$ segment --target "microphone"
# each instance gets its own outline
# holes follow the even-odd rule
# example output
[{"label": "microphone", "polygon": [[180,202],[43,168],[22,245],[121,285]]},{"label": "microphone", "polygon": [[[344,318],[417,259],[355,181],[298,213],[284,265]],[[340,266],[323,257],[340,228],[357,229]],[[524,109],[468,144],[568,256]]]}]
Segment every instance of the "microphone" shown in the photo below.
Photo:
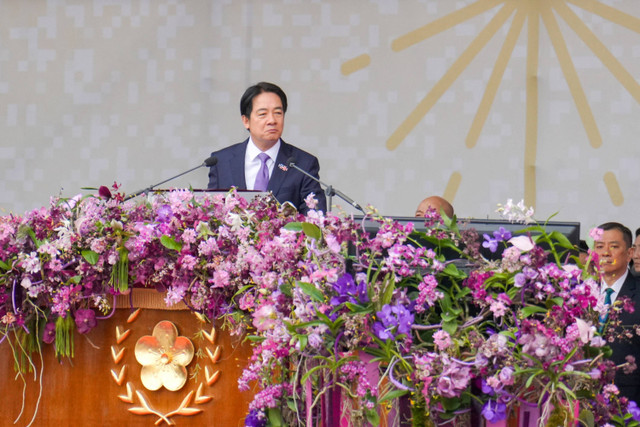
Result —
[{"label": "microphone", "polygon": [[355,208],[362,212],[366,214],[364,210],[359,204],[349,197],[340,191],[334,188],[330,185],[326,184],[306,171],[299,167],[295,164],[296,158],[292,156],[288,158],[287,162],[287,166],[295,169],[319,183],[320,185],[325,187],[325,194],[328,199],[328,209],[331,210],[331,199],[334,195],[339,197],[343,200],[348,203]]},{"label": "microphone", "polygon": [[129,195],[124,199],[125,201],[133,198],[139,195],[148,193],[158,186],[175,179],[202,167],[211,167],[216,165],[218,161],[218,158],[214,156],[210,156],[201,164],[197,166],[179,174],[156,184],[150,186],[144,189],[138,191]]}]

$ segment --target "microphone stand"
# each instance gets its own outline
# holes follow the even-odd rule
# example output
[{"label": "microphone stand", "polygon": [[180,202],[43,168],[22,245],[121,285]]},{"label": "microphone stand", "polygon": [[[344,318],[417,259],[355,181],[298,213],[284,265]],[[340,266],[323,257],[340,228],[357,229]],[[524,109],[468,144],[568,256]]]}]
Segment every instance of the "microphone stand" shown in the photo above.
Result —
[{"label": "microphone stand", "polygon": [[299,167],[293,162],[289,162],[289,166],[294,168],[315,181],[325,188],[325,196],[327,197],[328,207],[328,211],[331,212],[331,202],[333,196],[337,196],[349,204],[363,213],[366,214],[364,210],[359,204],[349,197],[340,191],[334,188],[332,185],[326,184],[306,171]]},{"label": "microphone stand", "polygon": [[152,191],[156,187],[170,181],[178,178],[182,176],[195,170],[205,166],[210,167],[217,163],[217,158],[213,157],[210,157],[201,164],[188,170],[177,175],[143,189],[129,195],[125,197],[125,201],[129,200],[142,194],[146,194]]}]

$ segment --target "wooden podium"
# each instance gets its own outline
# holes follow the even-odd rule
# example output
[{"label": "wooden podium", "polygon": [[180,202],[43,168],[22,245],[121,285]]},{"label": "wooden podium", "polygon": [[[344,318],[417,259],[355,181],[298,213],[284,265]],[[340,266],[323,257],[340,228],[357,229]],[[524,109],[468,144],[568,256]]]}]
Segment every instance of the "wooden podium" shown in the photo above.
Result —
[{"label": "wooden podium", "polygon": [[[43,345],[42,357],[35,353],[32,358],[38,372],[25,373],[23,379],[16,375],[11,348],[8,342],[0,343],[0,375],[3,380],[3,404],[0,408],[0,416],[3,425],[32,426],[151,426],[155,425],[208,426],[243,426],[253,392],[239,392],[237,381],[251,354],[250,345],[242,343],[240,338],[231,336],[217,325],[202,322],[184,306],[172,309],[164,308],[163,295],[153,290],[135,289],[132,296],[133,310],[128,296],[119,297],[116,312],[108,319],[100,320],[97,327],[86,335],[74,334],[75,346],[75,358],[58,360],[54,357],[53,345]],[[156,391],[146,390],[141,381],[142,365],[137,361],[134,352],[138,339],[152,334],[155,326],[162,321],[169,321],[175,325],[179,335],[190,339],[194,348],[194,357],[187,366],[187,382],[180,390],[170,391],[163,387]]]}]

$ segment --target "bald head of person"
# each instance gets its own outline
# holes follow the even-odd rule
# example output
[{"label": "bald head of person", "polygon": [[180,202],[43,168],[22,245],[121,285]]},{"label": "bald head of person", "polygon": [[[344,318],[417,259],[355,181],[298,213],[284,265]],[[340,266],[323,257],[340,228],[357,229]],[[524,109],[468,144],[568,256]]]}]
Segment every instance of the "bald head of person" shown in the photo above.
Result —
[{"label": "bald head of person", "polygon": [[441,197],[437,196],[430,196],[421,201],[418,206],[415,213],[415,217],[424,217],[430,208],[436,210],[439,214],[443,211],[449,218],[453,217],[454,213],[454,208],[448,201]]}]

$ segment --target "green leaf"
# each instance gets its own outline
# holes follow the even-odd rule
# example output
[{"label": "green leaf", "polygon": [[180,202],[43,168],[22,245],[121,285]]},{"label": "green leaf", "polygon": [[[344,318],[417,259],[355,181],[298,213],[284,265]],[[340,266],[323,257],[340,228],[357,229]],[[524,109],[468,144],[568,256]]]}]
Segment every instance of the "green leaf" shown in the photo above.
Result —
[{"label": "green leaf", "polygon": [[446,293],[445,293],[443,298],[440,301],[440,306],[443,312],[446,312],[451,310],[452,306],[452,304],[450,296]]},{"label": "green leaf", "polygon": [[318,302],[324,302],[324,295],[322,291],[318,289],[311,283],[297,281],[296,284],[304,293],[314,300]]},{"label": "green leaf", "polygon": [[11,265],[8,263],[1,261],[0,262],[0,268],[6,271],[10,270],[11,269]]},{"label": "green leaf", "polygon": [[368,422],[372,425],[380,425],[380,417],[376,410],[372,409],[366,409],[365,411],[365,415]]},{"label": "green leaf", "polygon": [[569,389],[562,381],[558,382],[558,387],[565,391],[566,395],[575,400],[576,398],[576,397],[572,390]]},{"label": "green leaf", "polygon": [[[298,329],[316,326],[326,325],[325,321],[318,319],[300,323],[296,323],[290,324],[292,332]],[[332,324],[332,323],[329,318],[329,323]]]},{"label": "green leaf", "polygon": [[454,411],[460,408],[461,404],[461,399],[459,398],[445,398],[443,397],[441,401],[443,408],[449,412],[450,412]]},{"label": "green leaf", "polygon": [[565,303],[564,302],[563,298],[559,297],[555,297],[550,300],[553,304],[553,305],[557,306],[561,306]]},{"label": "green leaf", "polygon": [[578,417],[581,422],[582,423],[587,427],[595,427],[595,419],[592,411],[587,409],[582,409],[584,410],[581,410]]},{"label": "green leaf", "polygon": [[300,343],[300,351],[303,351],[306,347],[308,343],[308,336],[306,335],[297,335],[298,340]]},{"label": "green leaf", "polygon": [[84,250],[80,252],[82,256],[90,265],[94,265],[98,262],[99,258],[99,254],[91,250]]},{"label": "green leaf", "polygon": [[453,312],[445,312],[444,314],[443,312],[441,317],[444,322],[450,322],[454,321],[459,317]]},{"label": "green leaf", "polygon": [[443,321],[442,324],[442,328],[443,330],[451,335],[454,335],[456,331],[458,326],[458,322],[454,321]]},{"label": "green leaf", "polygon": [[537,370],[536,370],[534,374],[529,377],[526,382],[525,385],[526,388],[530,387],[535,378],[538,374],[544,374],[544,371],[541,369]]},{"label": "green leaf", "polygon": [[322,232],[320,228],[314,224],[313,224],[306,222],[302,223],[302,231],[309,237],[314,239],[319,240],[322,238]]},{"label": "green leaf", "polygon": [[80,282],[83,276],[77,275],[70,278],[69,281],[75,284],[81,283]]},{"label": "green leaf", "polygon": [[290,231],[301,232],[302,230],[302,223],[298,222],[289,222],[291,223],[287,223],[283,228]]},{"label": "green leaf", "polygon": [[381,303],[383,306],[390,303],[393,297],[394,292],[396,288],[395,284],[395,280],[390,273],[385,277],[384,282],[385,286],[384,287],[384,291],[381,299]]},{"label": "green leaf", "polygon": [[293,295],[292,291],[293,287],[291,283],[287,282],[286,282],[279,286],[280,291],[286,296],[291,297],[293,297]]},{"label": "green leaf", "polygon": [[443,271],[443,272],[452,277],[460,279],[463,279],[467,277],[465,273],[460,270],[454,263],[448,263]]},{"label": "green leaf", "polygon": [[169,236],[163,235],[160,239],[162,245],[168,249],[173,250],[175,250],[179,252],[182,250],[182,244],[178,242],[176,242],[173,238]]},{"label": "green leaf", "polygon": [[567,237],[561,233],[557,231],[554,231],[548,235],[550,238],[556,240],[560,246],[561,246],[568,249],[573,249],[574,247],[573,246]]},{"label": "green leaf", "polygon": [[345,305],[352,313],[362,314],[366,314],[374,312],[371,308],[364,307],[360,305],[351,303],[352,302],[346,302]]},{"label": "green leaf", "polygon": [[405,395],[409,392],[405,390],[393,390],[386,393],[377,401],[381,403],[388,400],[392,400],[400,397]]},{"label": "green leaf", "polygon": [[329,367],[326,365],[318,365],[306,371],[304,375],[301,378],[301,383],[304,384],[312,374],[319,370],[323,369],[327,369]]},{"label": "green leaf", "polygon": [[284,421],[281,413],[279,408],[268,408],[267,412],[268,416],[269,424],[272,427],[284,427]]},{"label": "green leaf", "polygon": [[527,306],[522,309],[522,313],[525,318],[530,316],[535,313],[546,313],[548,310],[546,308],[538,306],[532,305],[531,306]]}]

